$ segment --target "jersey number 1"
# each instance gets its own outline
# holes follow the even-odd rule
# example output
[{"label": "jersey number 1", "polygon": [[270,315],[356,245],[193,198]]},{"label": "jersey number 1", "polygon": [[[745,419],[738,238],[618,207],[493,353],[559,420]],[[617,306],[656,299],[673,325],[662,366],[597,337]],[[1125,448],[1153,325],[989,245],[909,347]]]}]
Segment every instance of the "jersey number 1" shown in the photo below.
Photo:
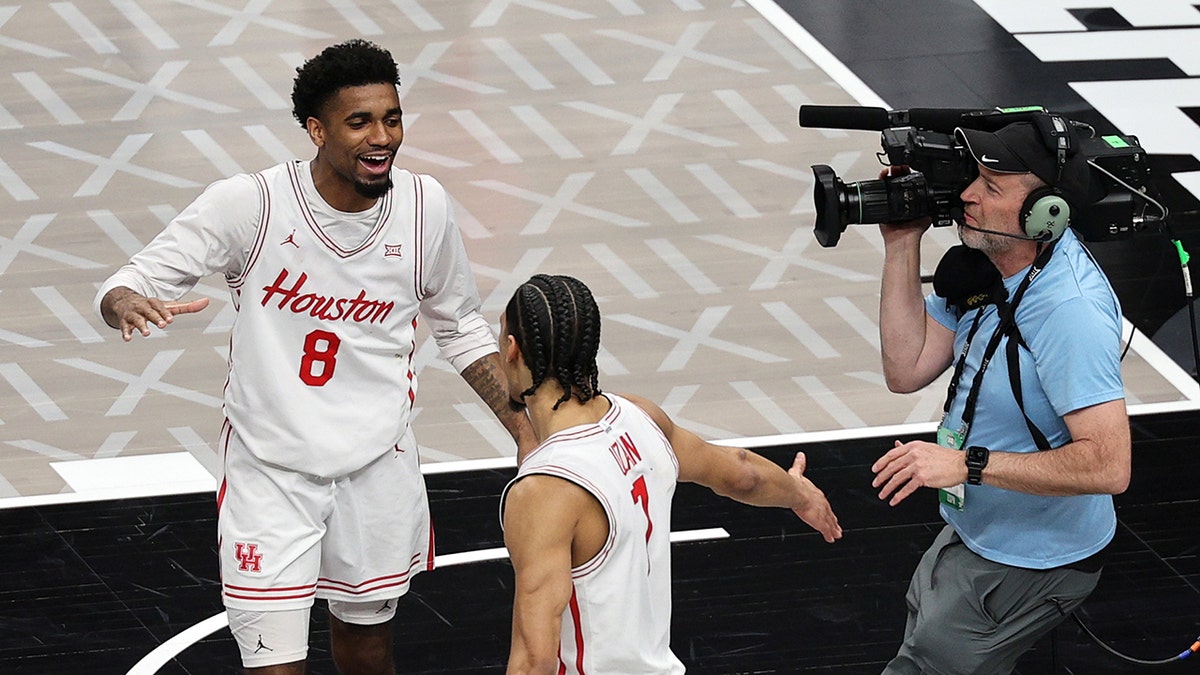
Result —
[{"label": "jersey number 1", "polygon": [[305,339],[303,356],[300,363],[299,376],[304,383],[310,386],[323,386],[332,378],[335,369],[337,352],[340,346],[340,339],[336,334],[322,330],[314,330],[307,335]]}]

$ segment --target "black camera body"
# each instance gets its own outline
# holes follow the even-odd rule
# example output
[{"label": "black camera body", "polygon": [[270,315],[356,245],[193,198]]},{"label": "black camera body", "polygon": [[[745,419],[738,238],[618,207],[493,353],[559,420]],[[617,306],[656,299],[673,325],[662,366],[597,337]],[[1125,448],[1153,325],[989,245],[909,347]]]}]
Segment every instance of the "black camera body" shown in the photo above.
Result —
[{"label": "black camera body", "polygon": [[[848,224],[901,222],[929,216],[935,226],[948,226],[961,221],[963,205],[959,195],[978,176],[978,166],[970,152],[957,141],[953,130],[959,127],[994,131],[1014,122],[1031,121],[1051,114],[1040,107],[988,110],[948,109],[915,109],[896,111],[854,106],[800,106],[800,126],[881,131],[881,164],[910,167],[910,174],[845,184],[828,165],[812,165],[814,176],[815,236],[823,247],[834,247]],[[1150,165],[1135,136],[1081,137],[1078,149],[1090,164],[1090,193],[1084,204],[1077,204],[1070,224],[1086,241],[1103,241],[1129,237],[1155,218],[1146,214],[1147,201],[1134,192],[1146,194],[1149,189]],[[1065,121],[1077,128],[1091,128],[1076,122]]]}]

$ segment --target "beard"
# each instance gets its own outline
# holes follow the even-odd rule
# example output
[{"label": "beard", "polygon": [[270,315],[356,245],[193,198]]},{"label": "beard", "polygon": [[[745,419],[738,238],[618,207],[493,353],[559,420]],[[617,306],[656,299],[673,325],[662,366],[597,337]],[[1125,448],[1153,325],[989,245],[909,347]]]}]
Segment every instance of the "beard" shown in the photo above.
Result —
[{"label": "beard", "polygon": [[354,180],[354,188],[357,194],[368,199],[378,199],[392,189],[393,183],[389,174],[382,181],[370,183]]},{"label": "beard", "polygon": [[1005,251],[1011,246],[1011,242],[1004,237],[972,229],[959,223],[958,230],[960,241],[966,246],[984,253],[990,257]]}]

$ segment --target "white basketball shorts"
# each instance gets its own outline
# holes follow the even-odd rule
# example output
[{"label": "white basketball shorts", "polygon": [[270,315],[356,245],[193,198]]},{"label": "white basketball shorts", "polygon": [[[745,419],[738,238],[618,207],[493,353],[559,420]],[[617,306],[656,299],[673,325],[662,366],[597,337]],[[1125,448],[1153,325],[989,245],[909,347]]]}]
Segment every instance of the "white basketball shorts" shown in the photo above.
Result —
[{"label": "white basketball shorts", "polygon": [[218,542],[225,607],[263,612],[311,607],[315,597],[355,603],[398,597],[406,593],[413,575],[434,567],[433,536],[425,485],[411,431],[399,444],[362,469],[341,477],[319,477],[264,463],[254,458],[227,423],[221,438],[225,454],[218,492]]}]

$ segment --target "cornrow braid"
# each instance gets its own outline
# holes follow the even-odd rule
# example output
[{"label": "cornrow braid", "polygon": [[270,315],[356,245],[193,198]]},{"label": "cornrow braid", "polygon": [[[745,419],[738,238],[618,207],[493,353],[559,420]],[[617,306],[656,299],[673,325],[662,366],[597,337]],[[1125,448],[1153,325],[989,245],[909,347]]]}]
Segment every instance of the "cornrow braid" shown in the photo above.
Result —
[{"label": "cornrow braid", "polygon": [[522,397],[532,395],[547,377],[554,377],[565,392],[555,404],[554,409],[573,397],[584,403],[599,394],[597,357],[600,337],[600,320],[598,308],[589,289],[579,280],[568,276],[539,274],[532,277],[518,288],[506,308],[506,324],[521,350],[532,377],[532,386],[521,393]]}]

